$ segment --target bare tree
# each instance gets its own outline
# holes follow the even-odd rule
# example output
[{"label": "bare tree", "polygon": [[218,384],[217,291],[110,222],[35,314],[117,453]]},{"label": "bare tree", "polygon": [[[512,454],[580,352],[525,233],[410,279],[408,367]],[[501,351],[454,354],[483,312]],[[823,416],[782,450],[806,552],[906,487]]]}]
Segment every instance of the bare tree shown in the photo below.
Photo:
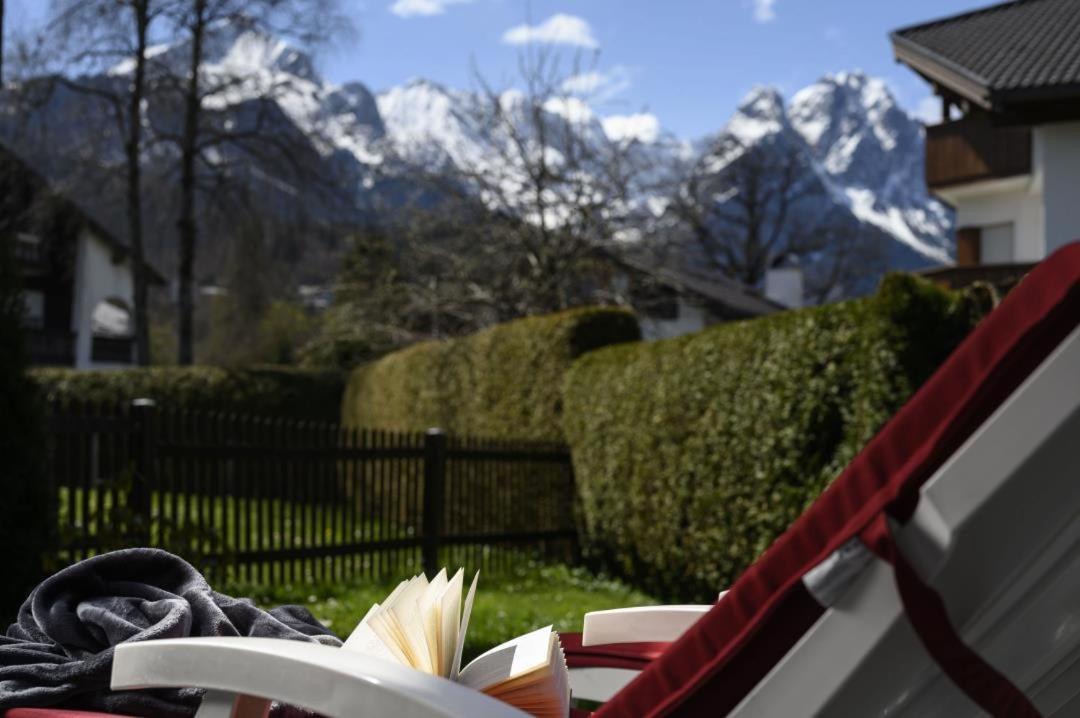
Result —
[{"label": "bare tree", "polygon": [[633,212],[630,186],[640,170],[632,142],[610,141],[584,98],[567,89],[569,79],[582,73],[581,57],[570,60],[544,50],[529,48],[519,59],[516,86],[502,92],[475,70],[477,91],[459,117],[477,140],[476,151],[452,157],[435,167],[416,168],[416,174],[436,190],[448,215],[469,221],[470,246],[461,248],[470,255],[472,264],[482,269],[473,282],[489,299],[498,319],[557,310],[585,301],[585,275],[596,246],[608,243]]},{"label": "bare tree", "polygon": [[298,174],[314,175],[304,170],[310,167],[311,138],[281,136],[266,122],[274,110],[273,100],[280,88],[272,84],[255,87],[255,118],[242,128],[235,129],[213,119],[225,116],[232,95],[241,94],[245,102],[252,101],[248,78],[238,75],[207,75],[204,44],[214,28],[231,25],[262,33],[284,35],[309,45],[326,40],[342,23],[331,0],[188,0],[177,4],[172,15],[172,23],[178,36],[185,37],[190,52],[184,73],[168,78],[182,96],[183,118],[179,131],[158,130],[157,137],[174,145],[179,153],[179,210],[176,224],[179,242],[178,296],[178,357],[180,365],[194,362],[194,267],[198,233],[197,198],[200,188],[200,168],[211,177],[209,183],[219,190],[230,168],[220,161],[221,149],[226,146],[264,162],[283,163]]},{"label": "bare tree", "polygon": [[61,74],[54,75],[52,79],[68,88],[97,98],[110,110],[116,122],[118,135],[123,137],[126,211],[127,228],[132,260],[133,286],[133,315],[137,364],[148,365],[150,361],[148,302],[148,270],[146,265],[143,232],[142,171],[144,141],[143,133],[144,123],[143,109],[147,91],[147,50],[152,25],[161,15],[168,0],[54,0],[53,15],[50,25],[54,35],[63,40],[62,64],[84,71],[100,70],[126,63],[131,65],[130,81],[123,85],[86,81]]},{"label": "bare tree", "polygon": [[874,272],[883,262],[881,243],[860,235],[852,219],[828,208],[826,190],[811,170],[809,161],[799,146],[781,141],[748,145],[726,132],[718,138],[713,147],[683,171],[674,173],[679,179],[667,209],[668,221],[662,225],[665,231],[681,230],[705,264],[749,286],[760,286],[770,268],[783,261],[803,266],[809,299],[820,302],[846,292],[860,278]]},{"label": "bare tree", "polygon": [[4,34],[6,14],[5,11],[5,0],[0,0],[0,88],[3,88],[3,71],[4,49]]},{"label": "bare tree", "polygon": [[820,190],[815,183],[807,181],[807,160],[797,147],[784,145],[744,145],[736,138],[726,134],[721,136],[714,147],[695,162],[674,193],[669,212],[686,227],[705,260],[721,272],[750,286],[759,285],[773,261],[782,256],[799,257],[818,248],[813,232],[793,221],[799,203]]}]

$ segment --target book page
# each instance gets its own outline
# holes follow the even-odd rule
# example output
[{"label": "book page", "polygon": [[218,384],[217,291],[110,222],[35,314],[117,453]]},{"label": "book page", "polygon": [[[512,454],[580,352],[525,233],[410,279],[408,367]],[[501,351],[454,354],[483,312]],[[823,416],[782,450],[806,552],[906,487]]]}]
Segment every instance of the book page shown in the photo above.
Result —
[{"label": "book page", "polygon": [[441,652],[440,676],[449,677],[452,672],[460,627],[462,594],[463,590],[463,569],[459,568],[443,592],[438,602],[441,634],[440,642]]},{"label": "book page", "polygon": [[470,617],[479,575],[479,571],[477,571],[472,582],[464,603],[460,627],[458,633],[456,647],[454,653],[454,658],[449,678],[456,681],[460,671],[465,638]]},{"label": "book page", "polygon": [[432,671],[435,675],[446,676],[442,671],[443,662],[442,655],[447,652],[441,645],[441,630],[442,626],[440,618],[441,608],[440,599],[448,584],[445,567],[430,582],[418,602],[419,613],[432,667]]},{"label": "book page", "polygon": [[[388,619],[384,616],[386,604],[395,600],[406,588],[410,581],[401,581],[384,602],[382,606],[375,604],[360,623],[365,625],[378,637],[385,648],[390,651],[397,661],[405,665],[413,665],[404,648],[403,638]],[[354,645],[358,645],[362,641],[365,632],[361,632]]]},{"label": "book page", "polygon": [[343,644],[343,648],[363,654],[397,663],[403,663],[399,654],[395,654],[372,629],[369,622],[372,617],[377,614],[381,605],[376,602]]},{"label": "book page", "polygon": [[461,670],[458,682],[478,690],[483,690],[498,684],[513,680],[533,671],[547,668],[550,664],[552,651],[553,627],[547,626],[501,644],[478,657]]},{"label": "book page", "polygon": [[396,596],[392,602],[388,601],[381,616],[389,619],[391,633],[400,637],[403,643],[401,647],[408,657],[413,667],[428,673],[435,673],[435,667],[432,663],[419,606],[419,601],[429,584],[425,576],[419,575],[410,580],[405,588]]},{"label": "book page", "polygon": [[562,646],[557,633],[549,627],[522,636],[492,650],[470,663],[462,672],[459,682],[479,690],[538,718],[568,718],[570,696],[569,675]]}]

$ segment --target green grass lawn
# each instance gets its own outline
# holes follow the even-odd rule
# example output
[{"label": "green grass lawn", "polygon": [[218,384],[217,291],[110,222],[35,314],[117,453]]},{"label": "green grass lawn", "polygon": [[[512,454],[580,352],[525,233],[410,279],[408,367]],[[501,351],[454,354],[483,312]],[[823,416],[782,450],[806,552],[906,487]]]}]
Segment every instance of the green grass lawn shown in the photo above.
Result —
[{"label": "green grass lawn", "polygon": [[[585,570],[531,563],[503,575],[487,577],[481,572],[466,641],[465,654],[468,659],[504,641],[545,625],[553,624],[557,630],[580,631],[583,614],[589,611],[628,606],[656,604],[655,600],[618,582],[594,576]],[[318,585],[284,585],[265,587],[227,585],[218,590],[234,595],[252,597],[258,605],[267,608],[286,603],[303,604],[321,621],[342,638],[347,636],[374,602],[382,601],[394,588],[394,584],[355,580],[345,583]]]}]

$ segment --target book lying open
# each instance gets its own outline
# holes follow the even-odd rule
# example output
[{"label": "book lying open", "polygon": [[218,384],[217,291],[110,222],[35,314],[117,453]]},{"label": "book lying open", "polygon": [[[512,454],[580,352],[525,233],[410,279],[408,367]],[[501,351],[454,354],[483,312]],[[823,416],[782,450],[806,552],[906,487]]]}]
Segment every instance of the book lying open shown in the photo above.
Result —
[{"label": "book lying open", "polygon": [[550,625],[511,640],[487,651],[462,668],[462,654],[479,574],[475,575],[463,602],[463,572],[460,568],[449,580],[445,568],[430,582],[423,574],[401,582],[383,602],[372,607],[344,644],[344,648],[398,663],[474,688],[535,716],[561,718],[568,716],[570,696],[569,675],[559,636]]}]

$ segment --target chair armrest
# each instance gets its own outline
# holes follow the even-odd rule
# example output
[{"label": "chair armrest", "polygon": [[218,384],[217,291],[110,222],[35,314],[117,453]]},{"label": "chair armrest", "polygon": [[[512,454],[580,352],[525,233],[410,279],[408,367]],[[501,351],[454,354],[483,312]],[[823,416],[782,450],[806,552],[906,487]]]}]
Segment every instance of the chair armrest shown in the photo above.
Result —
[{"label": "chair armrest", "polygon": [[581,645],[585,647],[618,643],[672,642],[676,639],[705,613],[711,609],[713,605],[666,605],[615,609],[586,613],[584,619]]},{"label": "chair armrest", "polygon": [[111,681],[112,690],[189,687],[263,698],[305,708],[330,718],[346,718],[359,715],[388,715],[419,718],[484,715],[494,718],[524,718],[526,714],[494,698],[439,677],[432,676],[401,665],[325,645],[277,639],[224,637],[173,639],[118,644],[116,648]]}]

